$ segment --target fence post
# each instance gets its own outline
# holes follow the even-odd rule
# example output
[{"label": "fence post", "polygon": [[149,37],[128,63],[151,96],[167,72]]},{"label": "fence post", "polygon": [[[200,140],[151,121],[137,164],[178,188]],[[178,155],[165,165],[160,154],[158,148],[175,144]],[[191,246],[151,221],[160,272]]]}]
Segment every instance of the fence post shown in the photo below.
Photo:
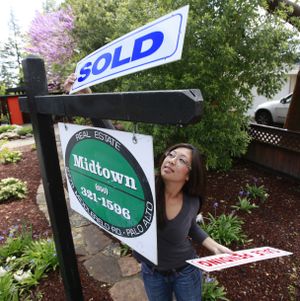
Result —
[{"label": "fence post", "polygon": [[51,115],[44,115],[37,112],[35,100],[35,95],[48,95],[47,83],[44,63],[42,59],[34,56],[29,56],[22,62],[23,66],[25,83],[32,124],[35,138],[42,177],[49,215],[52,227],[62,277],[64,284],[66,296],[68,301],[83,301],[82,289],[79,276],[75,251],[64,193],[63,184],[56,145],[55,134]]}]

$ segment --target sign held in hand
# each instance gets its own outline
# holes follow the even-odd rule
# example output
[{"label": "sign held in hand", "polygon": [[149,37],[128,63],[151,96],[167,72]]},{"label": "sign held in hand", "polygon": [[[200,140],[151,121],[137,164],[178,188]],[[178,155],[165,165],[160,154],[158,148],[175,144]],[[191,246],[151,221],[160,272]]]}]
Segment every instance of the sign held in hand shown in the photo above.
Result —
[{"label": "sign held in hand", "polygon": [[210,272],[223,269],[245,264],[263,260],[284,256],[292,255],[292,253],[278,249],[270,247],[259,247],[261,248],[256,248],[238,251],[237,251],[232,254],[222,254],[210,256],[189,260],[187,260],[188,263],[193,265],[197,267],[206,272]]}]

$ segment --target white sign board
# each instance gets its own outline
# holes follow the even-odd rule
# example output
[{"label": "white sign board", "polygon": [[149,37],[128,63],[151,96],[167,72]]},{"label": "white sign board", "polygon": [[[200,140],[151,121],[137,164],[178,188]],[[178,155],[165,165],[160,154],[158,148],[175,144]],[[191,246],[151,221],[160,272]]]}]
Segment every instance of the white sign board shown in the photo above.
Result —
[{"label": "white sign board", "polygon": [[153,150],[153,142],[151,136],[136,134],[134,138],[132,133],[70,124],[59,123],[59,131],[63,154],[71,208],[79,213],[157,265],[157,241],[154,175]]},{"label": "white sign board", "polygon": [[193,265],[207,272],[210,272],[223,269],[245,264],[263,260],[284,256],[292,255],[292,253],[288,252],[278,249],[270,247],[259,247],[261,248],[256,248],[238,251],[237,251],[232,254],[222,254],[210,256],[189,260],[187,260],[188,263]]},{"label": "white sign board", "polygon": [[77,64],[75,72],[77,78],[70,92],[71,94],[90,86],[132,73],[175,61],[181,58],[187,21],[189,6],[187,5],[148,24],[143,26],[113,41],[90,54],[83,59]]}]

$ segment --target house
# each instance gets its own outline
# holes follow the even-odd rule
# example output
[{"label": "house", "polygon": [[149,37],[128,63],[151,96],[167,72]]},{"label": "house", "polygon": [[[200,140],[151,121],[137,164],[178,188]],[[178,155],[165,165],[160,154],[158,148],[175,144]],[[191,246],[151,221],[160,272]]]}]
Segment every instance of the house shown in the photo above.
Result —
[{"label": "house", "polygon": [[252,117],[254,117],[254,113],[257,106],[260,104],[269,100],[275,100],[280,99],[285,96],[292,92],[293,92],[295,85],[298,72],[300,69],[300,64],[297,64],[293,66],[293,67],[288,73],[288,77],[286,81],[279,92],[270,99],[264,96],[260,95],[258,95],[256,89],[253,89],[253,103],[251,107],[248,111],[247,114],[251,116]]}]

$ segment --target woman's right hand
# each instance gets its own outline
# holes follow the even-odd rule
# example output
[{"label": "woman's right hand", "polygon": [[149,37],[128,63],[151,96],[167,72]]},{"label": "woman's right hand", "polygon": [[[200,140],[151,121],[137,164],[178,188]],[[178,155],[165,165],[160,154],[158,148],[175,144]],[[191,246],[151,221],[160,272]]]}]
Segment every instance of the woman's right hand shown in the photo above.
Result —
[{"label": "woman's right hand", "polygon": [[[69,75],[63,85],[64,91],[68,93],[69,93],[72,87],[72,86],[76,80],[76,76],[75,73],[73,73]],[[80,94],[91,94],[92,92],[90,88],[88,87],[83,89],[78,92]]]}]

